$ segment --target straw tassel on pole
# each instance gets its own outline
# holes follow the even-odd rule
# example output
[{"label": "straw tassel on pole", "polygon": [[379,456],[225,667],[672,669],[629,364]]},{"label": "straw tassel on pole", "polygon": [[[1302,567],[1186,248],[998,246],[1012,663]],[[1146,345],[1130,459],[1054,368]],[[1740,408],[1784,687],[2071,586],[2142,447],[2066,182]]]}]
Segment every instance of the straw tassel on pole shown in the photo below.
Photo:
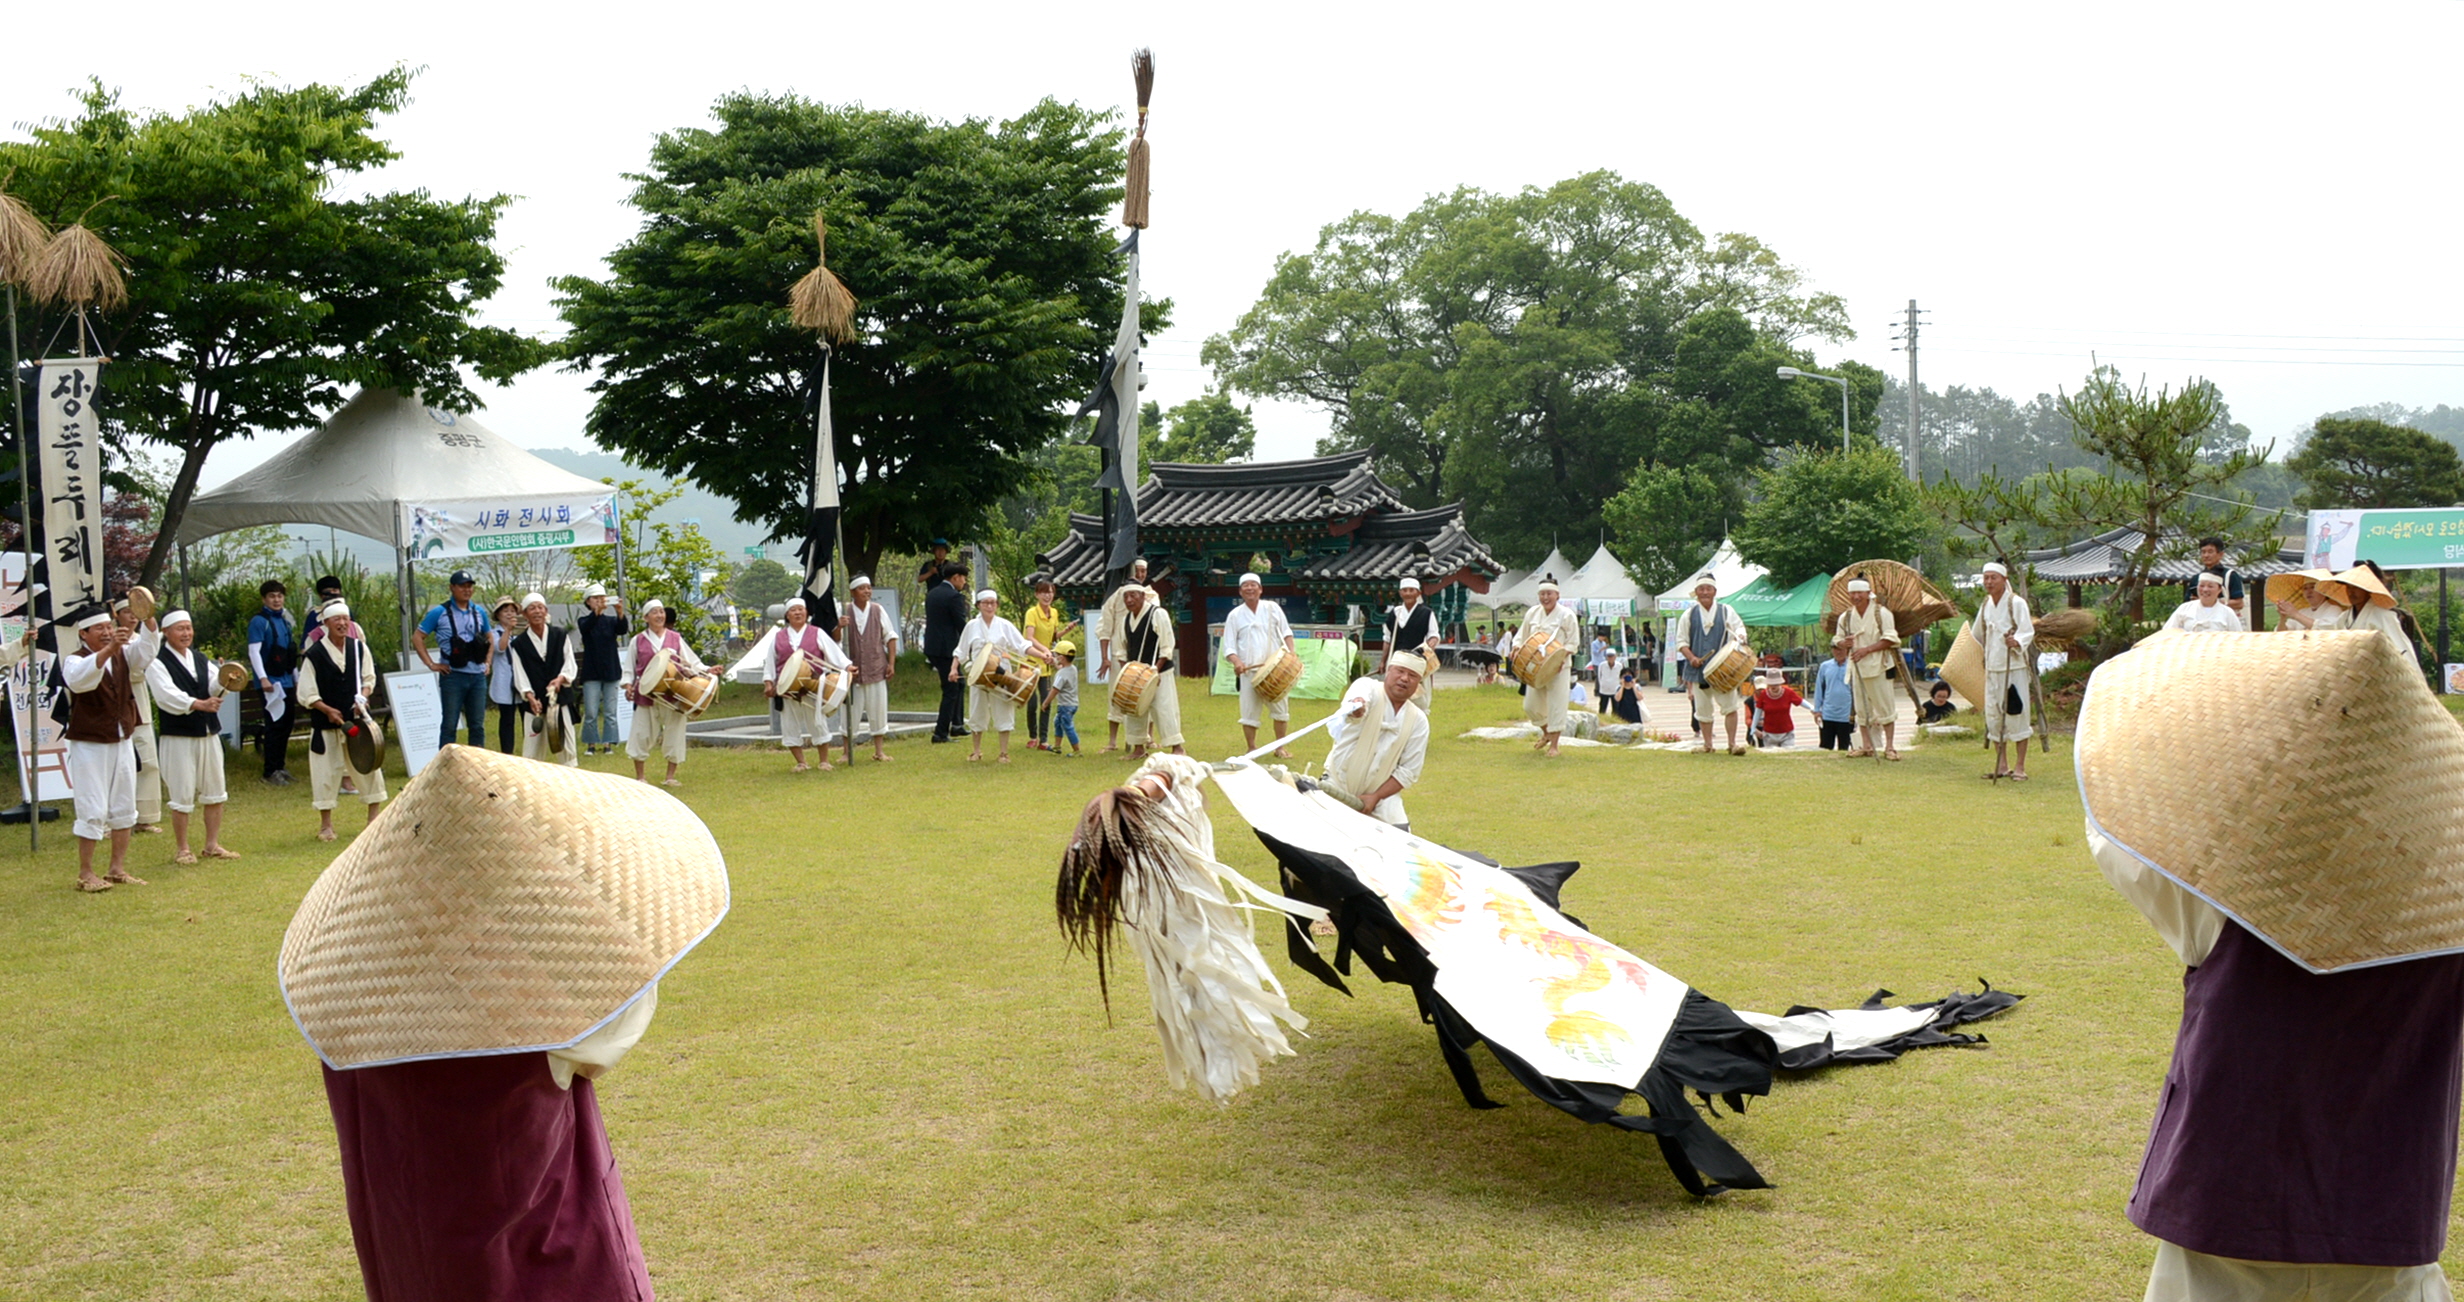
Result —
[{"label": "straw tassel on pole", "polygon": [[798,328],[816,330],[826,341],[841,344],[853,341],[856,336],[853,322],[857,301],[847,287],[828,267],[826,261],[827,226],[823,213],[817,209],[812,220],[816,240],[817,264],[790,291],[791,318]]},{"label": "straw tassel on pole", "polygon": [[1149,192],[1150,156],[1146,133],[1154,71],[1154,58],[1151,49],[1142,48],[1133,53],[1132,66],[1135,85],[1138,118],[1134,136],[1128,148],[1123,224],[1129,228],[1144,229],[1149,226]]}]

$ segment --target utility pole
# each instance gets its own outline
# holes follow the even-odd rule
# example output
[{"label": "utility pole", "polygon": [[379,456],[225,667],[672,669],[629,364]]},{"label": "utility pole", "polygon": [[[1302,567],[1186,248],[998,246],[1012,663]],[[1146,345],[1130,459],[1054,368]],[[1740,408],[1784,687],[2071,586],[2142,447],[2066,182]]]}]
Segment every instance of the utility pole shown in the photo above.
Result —
[{"label": "utility pole", "polygon": [[1904,438],[1904,458],[1908,475],[1911,479],[1921,483],[1918,450],[1918,437],[1920,425],[1920,396],[1917,353],[1921,310],[1913,297],[1908,303],[1900,334],[1896,338],[1907,357],[1907,390],[1908,412]]}]

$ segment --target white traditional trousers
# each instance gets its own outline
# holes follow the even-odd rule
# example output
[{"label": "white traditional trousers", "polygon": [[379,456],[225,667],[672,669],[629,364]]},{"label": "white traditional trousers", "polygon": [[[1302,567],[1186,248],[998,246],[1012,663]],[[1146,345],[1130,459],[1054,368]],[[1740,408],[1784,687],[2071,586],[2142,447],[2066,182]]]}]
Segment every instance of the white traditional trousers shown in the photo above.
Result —
[{"label": "white traditional trousers", "polygon": [[2453,1294],[2439,1262],[2402,1268],[2331,1264],[2317,1265],[2248,1261],[2199,1253],[2160,1239],[2144,1302],[2452,1302]]},{"label": "white traditional trousers", "polygon": [[1544,733],[1563,734],[1568,728],[1568,709],[1573,669],[1570,662],[1545,684],[1529,687],[1524,696],[1524,713],[1527,719],[1541,728]]},{"label": "white traditional trousers", "polygon": [[[1999,743],[2025,742],[2033,736],[2031,720],[2030,677],[2025,669],[1996,672],[1989,671],[1986,676],[1986,701],[1978,704],[1984,719],[1986,741]],[[2004,713],[2012,689],[2016,689],[2021,706],[2020,712],[2015,714]]]},{"label": "white traditional trousers", "polygon": [[888,686],[887,680],[869,684],[857,684],[851,687],[849,699],[852,710],[850,727],[859,740],[886,734],[889,727]]},{"label": "white traditional trousers", "polygon": [[173,812],[193,813],[198,805],[225,804],[227,797],[223,743],[219,735],[200,737],[163,735],[158,744],[165,801]]},{"label": "white traditional trousers", "polygon": [[350,767],[342,734],[338,731],[328,731],[322,753],[317,752],[312,740],[310,759],[312,807],[323,812],[337,807],[341,779],[347,774],[353,781],[358,797],[371,806],[381,803],[388,797],[383,772],[365,773]]},{"label": "white traditional trousers", "polygon": [[[547,751],[547,732],[544,716],[533,714],[525,707],[520,713],[516,723],[521,732],[521,754],[528,759],[559,763],[578,768],[579,727],[568,713],[565,734],[565,748],[561,752],[551,753]],[[539,725],[534,731],[534,722]]]},{"label": "white traditional trousers", "polygon": [[1743,707],[1743,693],[1736,690],[1716,691],[1699,682],[1688,686],[1694,721],[1698,724],[1709,724],[1734,714]]},{"label": "white traditional trousers", "polygon": [[1182,745],[1184,741],[1181,724],[1175,671],[1160,674],[1148,709],[1143,715],[1129,716],[1125,720],[1129,745],[1162,748]]},{"label": "white traditional trousers", "polygon": [[970,731],[1007,733],[1014,730],[1016,703],[1009,695],[979,686],[970,686],[966,721]]},{"label": "white traditional trousers", "polygon": [[681,711],[638,702],[632,714],[632,724],[626,746],[628,756],[638,762],[645,762],[653,753],[663,753],[669,763],[680,764],[686,759],[689,720]]},{"label": "white traditional trousers", "polygon": [[1895,723],[1897,715],[1896,686],[1883,673],[1877,672],[1869,677],[1852,669],[1850,674],[1855,723],[1863,727],[1883,727]]},{"label": "white traditional trousers", "polygon": [[1270,703],[1262,701],[1257,694],[1254,681],[1262,669],[1238,675],[1239,701],[1239,723],[1245,727],[1255,728],[1260,725],[1261,713],[1274,720],[1284,721],[1290,718],[1289,694]]},{"label": "white traditional trousers", "polygon": [[819,712],[819,693],[811,693],[800,699],[792,697],[781,698],[780,724],[782,747],[827,746],[831,739],[829,720]]},{"label": "white traditional trousers", "polygon": [[74,814],[73,833],[78,838],[97,841],[107,839],[112,831],[131,827],[137,822],[135,753],[130,741],[94,742],[71,739],[66,742],[68,775],[72,789]]}]

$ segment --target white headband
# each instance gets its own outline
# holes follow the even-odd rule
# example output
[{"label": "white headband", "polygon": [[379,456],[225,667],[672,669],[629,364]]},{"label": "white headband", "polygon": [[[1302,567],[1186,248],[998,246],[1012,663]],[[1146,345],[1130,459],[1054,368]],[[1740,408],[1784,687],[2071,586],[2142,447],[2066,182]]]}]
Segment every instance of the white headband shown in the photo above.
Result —
[{"label": "white headband", "polygon": [[990,589],[978,590],[975,596],[975,601],[979,604],[986,601],[999,601],[999,594],[994,590]]},{"label": "white headband", "polygon": [[1262,578],[1255,572],[1245,572],[1239,576],[1235,586],[1256,582],[1262,584]]},{"label": "white headband", "polygon": [[1405,651],[1397,651],[1387,658],[1387,667],[1403,667],[1415,673],[1426,675],[1427,670],[1426,660],[1416,653]]},{"label": "white headband", "polygon": [[1989,574],[2001,575],[2007,578],[2008,574],[2008,568],[1999,561],[1988,561],[1983,567],[1982,573]]},{"label": "white headband", "polygon": [[74,624],[75,631],[81,632],[90,627],[110,625],[113,621],[112,615],[106,611],[99,611],[79,620]]},{"label": "white headband", "polygon": [[850,585],[851,590],[873,586],[873,580],[868,576],[857,576]]},{"label": "white headband", "polygon": [[798,595],[789,599],[785,604],[785,609],[809,609],[808,603],[802,596]]},{"label": "white headband", "polygon": [[1867,580],[1861,578],[1851,580],[1846,591],[1852,594],[1859,593],[1870,593],[1871,585]]},{"label": "white headband", "polygon": [[1537,591],[1541,593],[1557,593],[1561,592],[1559,585],[1553,580],[1541,582],[1537,587]]},{"label": "white headband", "polygon": [[546,606],[547,602],[543,595],[534,591],[525,595],[522,601],[522,606],[525,610],[532,605]]},{"label": "white headband", "polygon": [[1398,590],[1419,590],[1422,586],[1416,578],[1406,576],[1398,584]]},{"label": "white headband", "polygon": [[2197,577],[2197,583],[2202,586],[2213,583],[2221,589],[2227,586],[2225,576],[2204,570]]},{"label": "white headband", "polygon": [[321,621],[337,618],[349,619],[351,615],[348,604],[339,598],[328,603],[320,610],[319,615]]},{"label": "white headband", "polygon": [[667,609],[661,599],[654,597],[648,600],[641,608],[641,613],[645,616],[653,610],[662,611]]},{"label": "white headband", "polygon": [[183,610],[176,610],[162,616],[158,622],[160,628],[166,630],[176,625],[193,622],[190,612]]}]

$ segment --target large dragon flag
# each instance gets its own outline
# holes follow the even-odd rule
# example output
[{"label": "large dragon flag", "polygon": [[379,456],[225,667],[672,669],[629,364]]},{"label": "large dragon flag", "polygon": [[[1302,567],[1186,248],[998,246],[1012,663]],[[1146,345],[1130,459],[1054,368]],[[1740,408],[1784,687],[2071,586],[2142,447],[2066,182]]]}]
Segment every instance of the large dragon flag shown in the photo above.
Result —
[{"label": "large dragon flag", "polygon": [[[1275,769],[1160,756],[1089,805],[1064,860],[1057,899],[1066,935],[1105,962],[1114,922],[1143,960],[1172,1079],[1221,1100],[1256,1081],[1259,1064],[1292,1051],[1277,1022],[1303,1027],[1254,945],[1242,909],[1284,914],[1292,963],[1339,991],[1355,957],[1379,980],[1410,986],[1468,1105],[1498,1107],[1482,1090],[1468,1050],[1484,1043],[1514,1078],[1543,1100],[1583,1120],[1652,1134],[1677,1181],[1696,1196],[1769,1185],[1748,1160],[1712,1129],[1686,1093],[1742,1111],[1746,1097],[1769,1094],[1775,1069],[1887,1060],[1910,1048],[1984,1041],[1949,1029],[2011,1008],[2020,997],[1992,990],[1902,1007],[1884,1007],[1885,990],[1858,1010],[1792,1009],[1780,1016],[1735,1011],[1586,928],[1560,908],[1559,889],[1580,865],[1568,862],[1510,869],[1366,817]],[[1281,864],[1284,894],[1269,893],[1214,859],[1200,788],[1211,779]],[[1338,943],[1331,963],[1310,938],[1307,923],[1322,916],[1333,923]],[[1643,1098],[1646,1115],[1620,1112],[1629,1094]]]}]

